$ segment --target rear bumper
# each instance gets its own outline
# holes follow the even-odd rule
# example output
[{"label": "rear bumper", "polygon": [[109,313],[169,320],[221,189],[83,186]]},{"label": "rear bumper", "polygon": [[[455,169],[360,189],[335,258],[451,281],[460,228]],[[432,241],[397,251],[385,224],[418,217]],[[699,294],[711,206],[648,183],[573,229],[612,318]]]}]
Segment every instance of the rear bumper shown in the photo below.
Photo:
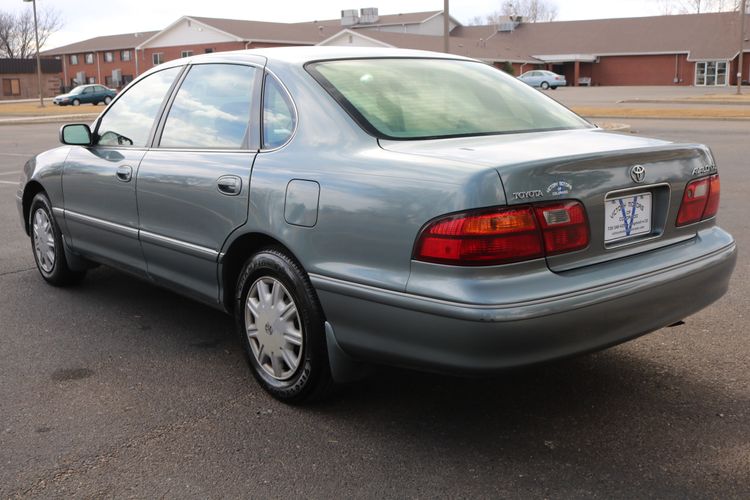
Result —
[{"label": "rear bumper", "polygon": [[428,370],[469,374],[484,374],[606,348],[672,324],[700,310],[720,298],[727,290],[736,259],[736,245],[728,234],[714,227],[724,236],[722,246],[716,249],[717,238],[709,250],[709,242],[695,244],[695,259],[666,266],[658,271],[551,298],[511,304],[465,304],[369,287],[315,275],[311,277],[337,342],[345,352],[356,359]]}]

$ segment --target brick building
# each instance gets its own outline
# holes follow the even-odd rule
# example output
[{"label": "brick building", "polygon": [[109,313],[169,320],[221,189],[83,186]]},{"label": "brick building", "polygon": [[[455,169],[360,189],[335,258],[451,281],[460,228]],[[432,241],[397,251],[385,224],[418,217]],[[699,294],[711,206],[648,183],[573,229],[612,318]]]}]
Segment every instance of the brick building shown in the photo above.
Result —
[{"label": "brick building", "polygon": [[[512,66],[516,75],[531,69],[544,68],[563,74],[574,85],[584,83],[596,85],[675,85],[728,86],[736,82],[740,17],[737,13],[710,13],[704,14],[540,23],[526,23],[520,18],[506,18],[496,25],[464,26],[453,18],[449,19],[451,52],[479,59],[500,67]],[[379,16],[377,9],[344,10],[338,19],[297,23],[280,23],[184,16],[159,32],[135,33],[94,38],[44,52],[43,56],[59,58],[63,65],[61,78],[68,86],[83,83],[101,83],[113,87],[122,86],[141,73],[165,61],[200,53],[272,46],[305,45],[381,46],[442,51],[443,11],[434,11]],[[750,75],[750,54],[743,64],[743,81]],[[750,52],[750,43],[746,38],[743,51]]]},{"label": "brick building", "polygon": [[[0,100],[6,100],[25,99],[38,97],[38,84],[36,59],[0,59]],[[42,77],[42,92],[45,97],[50,97],[59,93],[60,84],[61,62],[57,60],[43,60],[41,61]]]}]

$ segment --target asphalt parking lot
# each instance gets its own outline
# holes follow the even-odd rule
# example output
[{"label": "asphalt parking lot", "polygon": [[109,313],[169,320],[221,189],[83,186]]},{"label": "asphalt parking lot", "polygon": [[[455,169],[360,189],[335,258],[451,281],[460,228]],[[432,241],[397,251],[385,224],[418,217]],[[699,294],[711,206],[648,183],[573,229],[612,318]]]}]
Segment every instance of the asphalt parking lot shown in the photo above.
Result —
[{"label": "asphalt parking lot", "polygon": [[720,224],[736,236],[741,254],[729,294],[710,308],[686,320],[686,325],[663,330],[598,354],[511,373],[493,380],[467,380],[382,368],[368,381],[344,389],[336,398],[310,408],[286,407],[269,397],[253,382],[229,317],[194,302],[107,268],[97,268],[78,288],[58,289],[46,285],[34,268],[30,246],[19,225],[14,198],[16,177],[28,155],[55,146],[57,125],[0,126],[0,497],[287,497],[336,498],[340,497],[695,498],[750,498],[750,344],[748,337],[749,260],[750,122],[629,120],[635,133],[683,141],[705,142],[714,150],[722,177]]}]

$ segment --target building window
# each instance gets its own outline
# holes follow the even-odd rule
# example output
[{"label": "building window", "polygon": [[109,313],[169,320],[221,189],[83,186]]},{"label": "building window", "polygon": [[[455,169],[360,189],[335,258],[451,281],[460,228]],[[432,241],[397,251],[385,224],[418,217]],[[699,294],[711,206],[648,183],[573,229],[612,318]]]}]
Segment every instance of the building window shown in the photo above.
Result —
[{"label": "building window", "polygon": [[212,48],[206,48],[204,52],[207,53],[213,53],[214,51],[214,49]]},{"label": "building window", "polygon": [[727,85],[728,63],[727,61],[705,61],[696,63],[695,86],[723,86]]},{"label": "building window", "polygon": [[133,81],[133,75],[122,75],[122,85],[124,86],[128,84]]},{"label": "building window", "polygon": [[70,55],[70,64],[73,65],[77,65],[79,62],[78,56],[77,54],[74,54]]},{"label": "building window", "polygon": [[93,84],[97,83],[96,81],[96,77],[95,77],[91,76],[93,77],[88,77],[88,79],[87,83],[89,84]]},{"label": "building window", "polygon": [[187,50],[183,50],[185,51],[181,51],[181,58],[189,57],[193,55],[193,51]]},{"label": "building window", "polygon": [[114,60],[114,53],[112,52],[105,52],[104,55],[104,61],[107,62],[113,62]]},{"label": "building window", "polygon": [[2,87],[3,95],[8,96],[20,96],[21,92],[20,85],[20,79],[2,79]]},{"label": "building window", "polygon": [[88,64],[93,64],[94,62],[94,54],[92,53],[86,53],[85,56],[85,63]]},{"label": "building window", "polygon": [[129,50],[122,50],[120,53],[120,57],[121,61],[126,62],[130,61],[131,59],[131,54]]},{"label": "building window", "polygon": [[152,59],[153,65],[158,65],[163,63],[164,61],[164,53],[156,53],[152,54]]}]

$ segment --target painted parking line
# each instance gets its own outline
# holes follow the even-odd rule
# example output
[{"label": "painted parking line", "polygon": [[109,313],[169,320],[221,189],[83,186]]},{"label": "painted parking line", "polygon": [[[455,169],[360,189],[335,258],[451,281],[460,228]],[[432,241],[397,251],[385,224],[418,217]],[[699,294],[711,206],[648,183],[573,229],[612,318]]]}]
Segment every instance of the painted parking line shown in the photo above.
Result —
[{"label": "painted parking line", "polygon": [[11,185],[16,185],[16,187],[19,183],[16,181],[4,181],[0,180],[0,184]]},{"label": "painted parking line", "polygon": [[21,172],[15,171],[13,172],[0,172],[0,176],[16,175],[20,175]]},{"label": "painted parking line", "polygon": [[0,152],[0,156],[11,156],[26,157],[30,158],[30,157],[34,156],[34,153],[12,153]]}]

